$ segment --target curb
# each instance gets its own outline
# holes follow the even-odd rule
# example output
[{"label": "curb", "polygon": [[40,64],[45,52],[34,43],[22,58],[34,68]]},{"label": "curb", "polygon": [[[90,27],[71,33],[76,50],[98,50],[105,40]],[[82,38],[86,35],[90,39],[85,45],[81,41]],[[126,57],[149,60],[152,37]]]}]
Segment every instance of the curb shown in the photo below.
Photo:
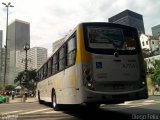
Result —
[{"label": "curb", "polygon": [[19,101],[15,101],[15,102],[4,103],[4,104],[8,104],[21,103],[35,103],[39,101],[29,101],[23,102]]},{"label": "curb", "polygon": [[21,98],[15,98],[14,100],[10,100],[9,103],[9,104],[18,103],[29,103],[38,102],[36,99],[37,98],[26,98],[28,99],[24,102],[23,101],[23,99]]}]

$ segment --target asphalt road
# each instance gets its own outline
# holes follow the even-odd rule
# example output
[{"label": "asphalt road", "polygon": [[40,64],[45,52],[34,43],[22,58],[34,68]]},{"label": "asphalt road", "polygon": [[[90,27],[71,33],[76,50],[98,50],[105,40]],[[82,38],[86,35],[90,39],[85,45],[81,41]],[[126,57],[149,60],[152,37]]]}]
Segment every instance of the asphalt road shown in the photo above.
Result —
[{"label": "asphalt road", "polygon": [[0,106],[0,120],[90,120],[94,119],[99,120],[108,120],[106,119],[113,120],[119,120],[117,119],[124,120],[160,120],[160,96],[152,96],[148,99],[144,100],[133,101],[127,102],[123,104],[111,105],[101,105],[100,109],[96,110],[89,110],[85,108],[87,107],[81,106],[66,106],[67,108],[62,111],[55,111],[51,108],[49,104],[41,105],[36,102],[30,103],[22,103],[2,104]]}]

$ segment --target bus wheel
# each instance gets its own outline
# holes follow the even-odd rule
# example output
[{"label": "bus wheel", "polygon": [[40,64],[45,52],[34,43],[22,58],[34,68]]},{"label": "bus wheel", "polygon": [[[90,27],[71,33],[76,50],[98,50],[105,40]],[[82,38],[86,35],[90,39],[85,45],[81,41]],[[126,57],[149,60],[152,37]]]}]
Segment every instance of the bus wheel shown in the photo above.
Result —
[{"label": "bus wheel", "polygon": [[39,104],[43,104],[43,102],[40,98],[40,92],[38,90],[38,100]]},{"label": "bus wheel", "polygon": [[54,110],[58,111],[59,109],[59,105],[57,104],[56,95],[54,91],[52,94],[52,105]]},{"label": "bus wheel", "polygon": [[98,109],[100,105],[99,103],[86,103],[86,107],[89,109]]}]

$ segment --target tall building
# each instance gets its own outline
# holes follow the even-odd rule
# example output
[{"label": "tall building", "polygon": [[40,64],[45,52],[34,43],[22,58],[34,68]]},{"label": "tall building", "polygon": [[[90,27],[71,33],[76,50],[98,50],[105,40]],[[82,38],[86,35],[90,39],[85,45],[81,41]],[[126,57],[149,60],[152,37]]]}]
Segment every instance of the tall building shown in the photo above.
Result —
[{"label": "tall building", "polygon": [[3,80],[2,75],[3,74],[2,71],[2,42],[3,36],[2,37],[3,33],[3,32],[4,31],[0,30],[0,84],[1,84]]},{"label": "tall building", "polygon": [[143,16],[139,14],[129,10],[126,10],[119,13],[120,14],[114,15],[115,16],[109,18],[108,21],[114,23],[126,25],[134,27],[138,29],[139,34],[141,33],[145,33],[144,25],[143,20]]},{"label": "tall building", "polygon": [[52,51],[54,54],[55,49],[56,51],[58,47],[59,48],[63,43],[65,39],[65,37],[56,41],[52,44]]},{"label": "tall building", "polygon": [[155,25],[157,26],[152,27],[152,34],[153,36],[157,36],[160,35],[160,25]]},{"label": "tall building", "polygon": [[[1,62],[2,60],[1,65],[1,79],[0,84],[3,84],[4,82],[4,75],[5,61],[5,48],[2,48],[2,53],[1,51],[2,55],[1,53],[2,57],[1,55]],[[6,74],[6,78],[8,78],[8,74]],[[8,84],[8,81],[6,81],[6,84]]]},{"label": "tall building", "polygon": [[24,45],[26,44],[30,45],[30,24],[27,22],[19,20],[16,19],[15,21],[10,24],[9,23],[8,30],[8,35],[7,46],[8,44],[7,51],[7,70],[8,78],[6,78],[6,80],[8,83],[9,84],[14,84],[14,80],[17,75],[16,60],[16,51],[24,51]]},{"label": "tall building", "polygon": [[[34,47],[30,49],[29,49],[27,53],[27,55],[28,57],[27,56],[28,69],[38,69],[47,59],[47,50],[46,48],[38,47]],[[18,68],[19,72],[24,70],[25,68],[25,61],[26,53],[25,51],[21,52],[20,51],[16,51],[16,60],[17,58],[16,67]]]}]

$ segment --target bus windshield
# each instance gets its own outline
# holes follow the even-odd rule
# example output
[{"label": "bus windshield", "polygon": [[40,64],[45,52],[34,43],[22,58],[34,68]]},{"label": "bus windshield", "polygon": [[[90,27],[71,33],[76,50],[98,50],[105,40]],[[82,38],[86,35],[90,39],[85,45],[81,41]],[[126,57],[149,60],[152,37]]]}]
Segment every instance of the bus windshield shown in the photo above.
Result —
[{"label": "bus windshield", "polygon": [[135,41],[136,42],[133,36],[132,31],[130,31],[128,32],[123,29],[119,28],[103,27],[88,27],[87,30],[88,35],[87,33],[87,35],[90,49],[91,48],[107,49],[111,49],[128,50],[134,50],[136,49],[136,45]]}]

